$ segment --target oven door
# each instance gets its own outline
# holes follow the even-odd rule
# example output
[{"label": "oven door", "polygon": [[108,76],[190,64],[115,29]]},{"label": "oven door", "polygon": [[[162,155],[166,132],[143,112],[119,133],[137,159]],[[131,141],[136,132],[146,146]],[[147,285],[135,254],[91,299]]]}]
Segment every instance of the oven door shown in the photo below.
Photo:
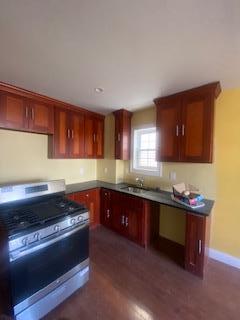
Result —
[{"label": "oven door", "polygon": [[89,223],[75,227],[75,228],[68,231],[62,233],[44,242],[44,241],[33,247],[29,247],[24,251],[19,252],[16,256],[12,257],[10,266],[11,270],[11,277],[13,302],[15,306],[40,291],[58,279],[63,277],[64,274],[68,274],[77,267],[87,261],[89,256]]}]

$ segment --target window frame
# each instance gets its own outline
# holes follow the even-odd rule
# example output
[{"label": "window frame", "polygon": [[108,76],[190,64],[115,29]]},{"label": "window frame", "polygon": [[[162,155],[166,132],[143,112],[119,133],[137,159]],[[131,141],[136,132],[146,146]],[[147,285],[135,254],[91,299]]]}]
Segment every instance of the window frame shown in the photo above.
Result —
[{"label": "window frame", "polygon": [[[136,163],[135,156],[135,152],[134,148],[135,144],[134,137],[135,139],[135,131],[138,130],[147,130],[154,129],[156,132],[156,145],[157,143],[157,130],[156,125],[152,124],[145,124],[147,125],[136,126],[132,127],[131,132],[131,155],[130,168],[130,172],[147,176],[151,176],[162,177],[162,163],[157,161],[157,168],[155,169],[152,167],[148,169],[147,167],[143,168],[138,168],[135,163]],[[157,153],[157,144],[155,150]]]}]

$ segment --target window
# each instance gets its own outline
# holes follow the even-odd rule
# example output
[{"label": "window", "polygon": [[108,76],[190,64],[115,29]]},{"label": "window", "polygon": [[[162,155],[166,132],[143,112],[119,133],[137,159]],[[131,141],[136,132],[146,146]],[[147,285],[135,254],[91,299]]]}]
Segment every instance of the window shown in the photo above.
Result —
[{"label": "window", "polygon": [[132,150],[132,156],[131,171],[143,174],[150,175],[154,175],[159,176],[161,167],[160,168],[160,163],[156,161],[156,128],[151,127],[149,128],[145,128],[133,129]]}]

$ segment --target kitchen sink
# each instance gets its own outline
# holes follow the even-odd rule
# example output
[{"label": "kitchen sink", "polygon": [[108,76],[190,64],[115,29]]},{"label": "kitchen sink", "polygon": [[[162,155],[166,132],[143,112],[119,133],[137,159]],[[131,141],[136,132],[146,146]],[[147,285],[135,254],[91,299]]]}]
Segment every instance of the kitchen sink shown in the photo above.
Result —
[{"label": "kitchen sink", "polygon": [[134,186],[124,186],[126,187],[122,187],[121,189],[127,191],[135,193],[143,193],[148,192],[148,189],[136,187]]}]

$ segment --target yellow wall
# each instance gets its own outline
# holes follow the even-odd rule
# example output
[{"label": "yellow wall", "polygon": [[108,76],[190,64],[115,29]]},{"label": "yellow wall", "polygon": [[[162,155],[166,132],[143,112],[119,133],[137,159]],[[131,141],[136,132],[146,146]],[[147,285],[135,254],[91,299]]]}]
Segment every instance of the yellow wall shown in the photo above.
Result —
[{"label": "yellow wall", "polygon": [[[4,130],[0,130],[0,184],[6,183],[39,180],[60,179],[62,178],[66,180],[66,183],[72,183],[96,179],[96,160],[64,160],[60,159],[58,160],[48,159],[47,155],[48,145],[48,136],[35,134]],[[83,175],[81,172],[81,167],[83,170]]]},{"label": "yellow wall", "polygon": [[212,236],[211,247],[237,257],[240,258],[240,206],[239,197],[240,167],[240,89],[234,89],[230,90],[224,90],[217,101],[216,112],[216,123],[215,127],[216,139],[216,148],[215,153],[216,163],[216,203],[213,217]]}]

